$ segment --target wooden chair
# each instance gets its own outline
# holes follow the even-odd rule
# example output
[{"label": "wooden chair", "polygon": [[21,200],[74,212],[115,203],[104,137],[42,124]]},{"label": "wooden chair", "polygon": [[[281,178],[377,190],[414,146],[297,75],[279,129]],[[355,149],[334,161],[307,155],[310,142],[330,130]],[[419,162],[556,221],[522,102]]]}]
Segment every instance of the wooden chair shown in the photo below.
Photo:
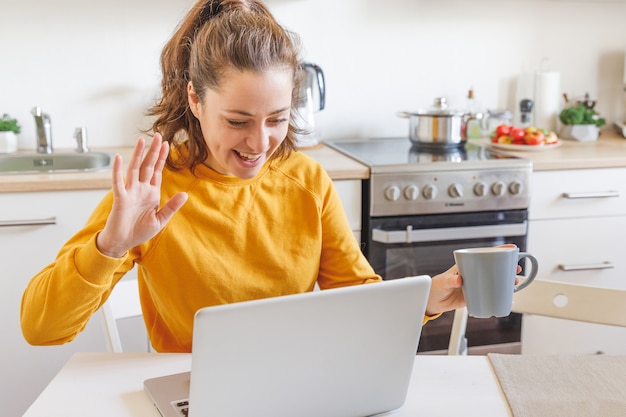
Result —
[{"label": "wooden chair", "polygon": [[[626,290],[601,288],[553,281],[537,280],[523,290],[514,294],[512,312],[523,313],[591,323],[626,327]],[[448,355],[467,355],[467,340],[465,336],[468,315],[465,307],[455,311],[448,351]]]},{"label": "wooden chair", "polygon": [[[113,352],[123,352],[122,344],[118,324],[118,320],[142,316],[142,312],[139,298],[138,285],[136,279],[123,279],[117,283],[108,299],[101,308],[103,320],[104,333],[108,351]],[[146,351],[153,351],[148,338],[147,340]]]},{"label": "wooden chair", "polygon": [[626,327],[626,290],[601,288],[553,281],[536,280],[531,285],[514,295],[513,306],[513,311],[517,312],[592,323]]}]

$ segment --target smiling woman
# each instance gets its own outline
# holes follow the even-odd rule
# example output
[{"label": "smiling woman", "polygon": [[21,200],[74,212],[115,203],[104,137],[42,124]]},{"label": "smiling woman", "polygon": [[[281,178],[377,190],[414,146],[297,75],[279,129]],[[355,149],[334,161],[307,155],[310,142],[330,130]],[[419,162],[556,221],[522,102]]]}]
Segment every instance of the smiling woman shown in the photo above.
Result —
[{"label": "smiling woman", "polygon": [[[261,2],[252,0],[200,0],[190,11],[162,52],[162,98],[149,112],[156,117],[153,125],[154,137],[146,152],[146,142],[140,138],[123,176],[121,155],[113,158],[112,189],[93,212],[85,226],[66,243],[55,260],[33,278],[24,292],[21,313],[22,331],[28,343],[42,345],[62,344],[74,339],[124,275],[137,264],[138,285],[144,319],[152,346],[162,352],[190,352],[194,314],[202,307],[311,291],[317,286],[324,289],[381,281],[360,250],[332,181],[318,162],[295,150],[295,136],[299,130],[293,123],[300,80],[299,49],[295,37],[284,30]],[[433,279],[427,312],[432,315],[464,305],[460,279],[453,268]]]}]

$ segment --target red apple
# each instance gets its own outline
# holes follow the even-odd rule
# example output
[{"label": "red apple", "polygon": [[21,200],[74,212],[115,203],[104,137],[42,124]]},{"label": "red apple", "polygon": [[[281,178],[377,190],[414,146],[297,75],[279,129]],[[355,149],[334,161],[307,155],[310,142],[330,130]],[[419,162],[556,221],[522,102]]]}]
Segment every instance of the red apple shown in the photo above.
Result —
[{"label": "red apple", "polygon": [[514,143],[523,142],[526,132],[524,128],[512,128],[509,134],[511,136]]},{"label": "red apple", "polygon": [[512,128],[513,127],[505,124],[501,124],[496,127],[495,133],[496,137],[504,136],[505,135],[509,135],[510,132]]},{"label": "red apple", "polygon": [[529,132],[527,131],[524,137],[524,143],[528,145],[534,145],[534,146],[543,144],[544,142],[545,135],[541,131],[537,130],[535,131],[531,131]]}]

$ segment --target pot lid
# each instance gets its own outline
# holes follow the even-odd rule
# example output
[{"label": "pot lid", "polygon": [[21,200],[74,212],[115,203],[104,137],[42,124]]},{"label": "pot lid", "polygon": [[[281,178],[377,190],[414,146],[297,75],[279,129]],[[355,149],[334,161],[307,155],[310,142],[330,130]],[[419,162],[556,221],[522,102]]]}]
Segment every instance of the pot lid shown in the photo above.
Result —
[{"label": "pot lid", "polygon": [[442,117],[463,116],[469,113],[465,111],[450,109],[448,106],[447,99],[443,97],[439,97],[434,100],[433,105],[425,109],[421,109],[414,112],[404,112],[399,115],[405,117],[414,116],[438,116]]}]

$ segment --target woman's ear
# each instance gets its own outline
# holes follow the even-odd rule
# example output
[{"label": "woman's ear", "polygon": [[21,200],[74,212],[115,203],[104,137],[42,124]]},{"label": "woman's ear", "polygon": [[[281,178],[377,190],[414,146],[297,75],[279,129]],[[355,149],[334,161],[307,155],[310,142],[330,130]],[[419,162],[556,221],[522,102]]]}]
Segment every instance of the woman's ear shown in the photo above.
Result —
[{"label": "woman's ear", "polygon": [[188,83],[187,89],[188,95],[188,102],[191,110],[193,114],[198,119],[200,102],[199,96],[196,93],[190,80]]}]

